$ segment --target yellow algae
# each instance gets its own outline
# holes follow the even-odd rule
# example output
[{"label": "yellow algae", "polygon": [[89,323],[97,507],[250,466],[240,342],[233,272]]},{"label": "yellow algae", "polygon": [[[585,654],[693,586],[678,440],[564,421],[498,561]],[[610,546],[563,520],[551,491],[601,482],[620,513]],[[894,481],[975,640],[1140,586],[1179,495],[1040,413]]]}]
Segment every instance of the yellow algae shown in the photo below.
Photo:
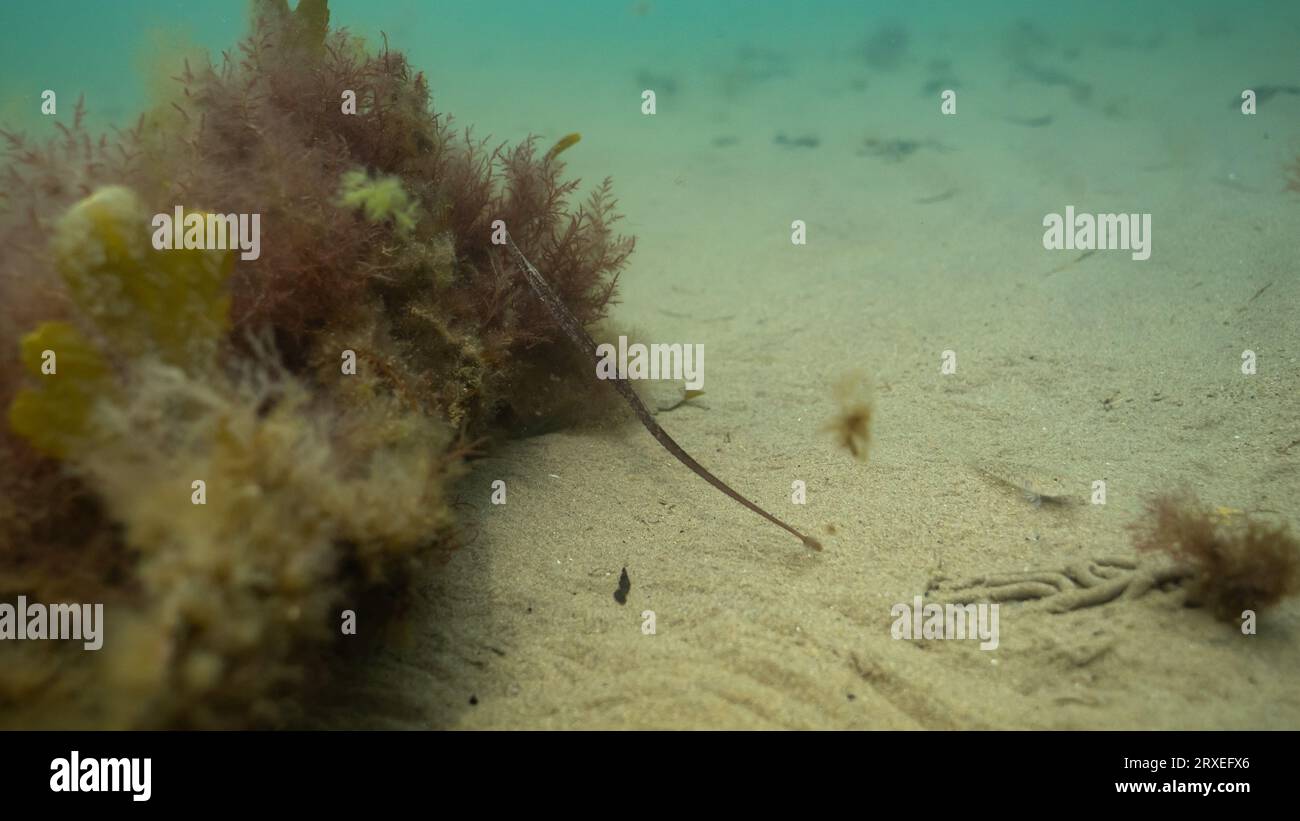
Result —
[{"label": "yellow algae", "polygon": [[[65,456],[70,445],[87,433],[92,405],[108,385],[106,364],[100,353],[84,339],[74,326],[63,322],[46,322],[21,339],[21,360],[27,371],[40,380],[38,388],[25,388],[19,391],[9,408],[9,423],[12,430],[25,438],[44,453],[60,457]],[[49,360],[53,363],[52,372],[46,372],[42,366]],[[47,351],[54,356],[47,361]]]},{"label": "yellow algae", "polygon": [[577,143],[581,140],[581,133],[574,132],[567,135],[558,140],[546,154],[543,161],[549,161]]},{"label": "yellow algae", "polygon": [[1236,517],[1245,515],[1245,511],[1237,508],[1220,505],[1214,509],[1211,515],[1217,520],[1225,522]]},{"label": "yellow algae", "polygon": [[253,0],[251,8],[254,20],[260,17],[281,29],[282,43],[317,54],[323,52],[325,39],[328,33],[329,13],[327,0],[299,0],[291,14],[287,0]]},{"label": "yellow algae", "polygon": [[213,345],[228,326],[229,301],[224,288],[233,264],[233,251],[196,249],[156,250],[149,244],[148,216],[133,192],[121,185],[102,188],[73,206],[57,224],[52,242],[58,269],[78,307],[87,315],[115,348],[115,353],[137,355],[155,353],[173,364],[190,365],[205,361]]},{"label": "yellow algae", "polygon": [[376,223],[391,220],[399,233],[405,234],[414,229],[418,218],[417,207],[396,177],[371,178],[364,170],[355,169],[344,174],[341,179],[339,202],[344,207],[361,210],[368,221]]},{"label": "yellow algae", "polygon": [[321,51],[328,31],[329,15],[327,0],[299,0],[293,15],[293,19],[298,38],[298,44],[315,51]]},{"label": "yellow algae", "polygon": [[[66,322],[46,322],[22,339],[22,362],[40,384],[19,391],[9,409],[10,428],[49,455],[66,456],[71,444],[88,433],[92,405],[111,387],[107,360],[122,356],[155,356],[175,366],[200,369],[210,366],[217,342],[228,326],[229,303],[224,287],[233,263],[232,252],[186,249],[160,252],[149,245],[146,213],[130,188],[109,185],[72,206],[58,222],[51,242],[58,270],[67,285],[72,300],[102,335],[103,350]],[[53,353],[53,373],[42,371],[47,352]]]}]

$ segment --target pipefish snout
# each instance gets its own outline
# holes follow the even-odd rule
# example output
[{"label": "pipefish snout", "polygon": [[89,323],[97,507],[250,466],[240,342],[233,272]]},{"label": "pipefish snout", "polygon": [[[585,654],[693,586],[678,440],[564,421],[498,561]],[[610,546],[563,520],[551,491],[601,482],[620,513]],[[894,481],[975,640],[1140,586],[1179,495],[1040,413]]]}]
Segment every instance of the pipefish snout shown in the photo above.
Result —
[{"label": "pipefish snout", "polygon": [[[759,506],[732,488],[698,462],[667,434],[654,418],[626,379],[613,379],[613,384],[651,435],[674,457],[711,485],[735,501],[798,538],[809,550],[822,551],[822,545],[817,539],[807,536]],[[507,233],[506,244],[516,265],[524,276],[535,296],[543,303],[572,342],[594,362],[598,359],[596,343],[539,271],[527,259]]]}]

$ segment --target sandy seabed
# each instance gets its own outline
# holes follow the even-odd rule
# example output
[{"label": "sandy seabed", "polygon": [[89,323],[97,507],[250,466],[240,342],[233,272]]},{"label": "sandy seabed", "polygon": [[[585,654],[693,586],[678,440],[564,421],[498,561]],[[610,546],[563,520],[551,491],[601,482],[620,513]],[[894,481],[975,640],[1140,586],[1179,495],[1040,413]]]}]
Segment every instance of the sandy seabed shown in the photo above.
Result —
[{"label": "sandy seabed", "polygon": [[[1020,572],[1058,580],[1062,597],[1077,593],[1079,569],[1140,563],[1127,530],[1152,494],[1188,488],[1207,504],[1300,522],[1300,367],[1296,347],[1298,196],[1282,192],[1281,165],[1300,114],[1300,99],[1282,99],[1253,122],[1230,110],[1222,60],[1180,60],[1197,42],[1173,38],[1157,61],[1169,69],[1143,72],[1140,54],[1115,52],[1087,75],[1098,88],[1122,89],[1136,71],[1154,93],[1075,103],[1058,87],[1008,82],[993,53],[957,63],[966,80],[955,119],[940,118],[935,101],[917,99],[920,67],[872,78],[861,93],[836,55],[810,57],[789,77],[725,100],[707,85],[684,90],[653,123],[624,111],[592,124],[584,89],[498,124],[557,136],[582,121],[585,141],[570,152],[576,172],[614,175],[629,229],[640,238],[614,319],[651,341],[703,343],[708,351],[704,396],[657,418],[684,447],[739,491],[825,542],[819,554],[723,497],[671,458],[636,424],[566,431],[513,442],[474,464],[459,493],[475,510],[473,540],[423,581],[405,627],[367,657],[312,721],[321,726],[431,728],[1300,728],[1300,601],[1265,612],[1253,637],[1187,606],[1177,586],[1056,613],[1055,596],[1001,605],[999,648],[983,652],[975,641],[894,641],[890,608],[942,585]],[[1153,214],[1153,256],[1043,250],[1042,217],[1070,206],[1092,211]],[[836,413],[830,387],[855,368],[870,374],[876,402],[869,461],[857,463],[820,429]],[[1085,503],[1035,506],[985,471],[1059,489]],[[917,139],[924,147],[897,161],[861,153],[864,137]],[[1254,77],[1281,70],[1261,47],[1244,70]],[[610,96],[631,86],[631,67],[608,78]],[[807,221],[808,245],[790,244],[791,220]],[[817,136],[811,149],[776,142],[780,134]],[[508,504],[488,504],[493,480],[506,480]],[[612,596],[624,567],[632,585],[625,605]],[[1105,505],[1086,504],[1095,480],[1107,485]],[[807,505],[790,503],[793,481],[807,482]],[[1242,375],[1241,353],[1257,352],[1258,373]],[[942,351],[956,352],[957,373],[940,374]],[[1043,128],[1005,117],[1051,116]],[[644,611],[654,611],[655,635],[643,634]],[[491,122],[489,104],[462,117]]]}]

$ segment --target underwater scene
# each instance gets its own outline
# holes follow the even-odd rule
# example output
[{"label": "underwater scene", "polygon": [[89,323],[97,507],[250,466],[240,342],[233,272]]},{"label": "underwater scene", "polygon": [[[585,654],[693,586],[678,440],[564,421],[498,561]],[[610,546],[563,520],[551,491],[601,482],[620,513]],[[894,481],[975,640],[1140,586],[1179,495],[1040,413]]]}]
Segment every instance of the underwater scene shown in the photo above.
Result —
[{"label": "underwater scene", "polygon": [[1300,729],[1300,4],[1259,0],[861,2],[857,0],[222,0],[54,0],[0,4],[0,729]]}]

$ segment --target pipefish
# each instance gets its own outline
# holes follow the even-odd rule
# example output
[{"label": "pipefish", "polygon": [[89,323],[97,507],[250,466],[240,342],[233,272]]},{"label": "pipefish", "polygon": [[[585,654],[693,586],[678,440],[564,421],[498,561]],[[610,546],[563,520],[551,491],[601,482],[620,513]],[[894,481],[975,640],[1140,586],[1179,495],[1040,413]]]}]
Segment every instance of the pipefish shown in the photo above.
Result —
[{"label": "pipefish", "polygon": [[[805,535],[748,499],[705,468],[668,435],[656,421],[640,398],[626,379],[613,379],[614,385],[646,429],[661,446],[683,464],[715,488],[745,507],[800,539],[805,546],[816,551],[823,550],[818,539]],[[516,265],[524,276],[534,294],[549,311],[574,345],[594,362],[598,360],[596,343],[538,270],[527,259],[507,233],[506,244]]]}]

